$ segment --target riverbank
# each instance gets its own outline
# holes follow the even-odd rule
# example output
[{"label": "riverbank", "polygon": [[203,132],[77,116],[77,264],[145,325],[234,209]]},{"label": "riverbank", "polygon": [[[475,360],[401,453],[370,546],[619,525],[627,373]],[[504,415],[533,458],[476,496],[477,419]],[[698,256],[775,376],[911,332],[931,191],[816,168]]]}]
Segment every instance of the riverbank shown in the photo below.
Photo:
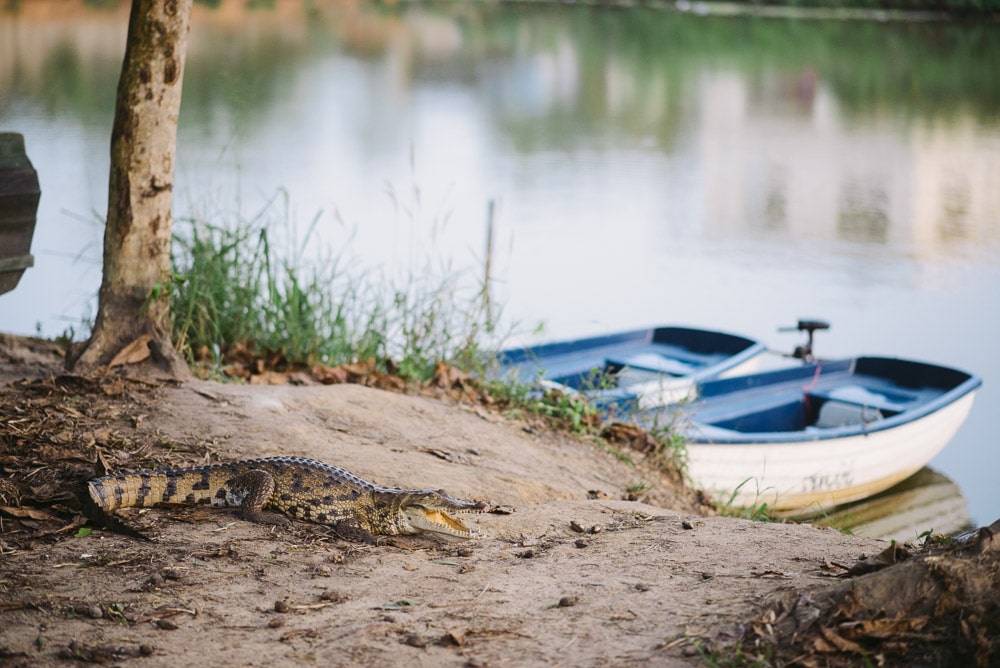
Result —
[{"label": "riverbank", "polygon": [[[842,534],[832,529],[765,523],[702,514],[695,496],[635,454],[631,462],[594,443],[546,429],[540,422],[500,414],[483,405],[395,393],[357,385],[248,385],[189,380],[179,383],[136,374],[111,373],[93,378],[59,376],[59,349],[43,342],[4,337],[0,346],[0,444],[3,446],[0,615],[5,629],[0,651],[9,665],[60,665],[67,658],[121,662],[143,656],[142,666],[194,663],[207,656],[238,665],[280,665],[305,660],[324,665],[687,665],[760,655],[779,666],[791,652],[815,654],[833,665],[883,655],[887,665],[910,665],[917,649],[921,655],[995,659],[998,552],[990,542],[971,558],[914,556],[898,566],[865,576],[851,576],[904,558],[919,547],[886,551],[889,543]],[[103,464],[115,470],[285,454],[307,456],[340,465],[380,485],[443,487],[456,496],[485,499],[511,512],[481,515],[471,522],[483,536],[458,545],[415,539],[371,547],[341,540],[333,531],[298,522],[288,529],[245,523],[222,511],[179,509],[122,513],[123,520],[152,541],[82,525],[72,494]],[[873,597],[846,607],[842,590],[868,592],[871,582],[908,567],[906,577],[920,579],[917,564],[936,563],[954,582],[947,596],[935,597],[941,614],[927,614],[898,597],[895,626],[865,621]],[[889,587],[893,595],[921,589]]]}]

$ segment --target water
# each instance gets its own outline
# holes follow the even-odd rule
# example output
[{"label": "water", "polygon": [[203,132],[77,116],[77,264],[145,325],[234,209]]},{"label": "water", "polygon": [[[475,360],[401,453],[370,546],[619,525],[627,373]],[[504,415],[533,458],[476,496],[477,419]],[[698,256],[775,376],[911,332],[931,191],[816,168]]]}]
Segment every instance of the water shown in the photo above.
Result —
[{"label": "water", "polygon": [[[178,217],[252,215],[271,200],[287,208],[300,242],[314,219],[313,245],[351,253],[366,266],[418,270],[424,257],[476,272],[482,264],[487,201],[497,200],[494,297],[524,333],[543,323],[540,339],[559,339],[663,323],[703,326],[752,335],[787,351],[798,339],[775,331],[800,316],[823,317],[834,324],[817,342],[820,355],[889,354],[943,363],[975,372],[986,380],[969,420],[932,466],[959,484],[976,524],[1000,519],[994,415],[1000,411],[1000,358],[994,346],[1000,324],[1000,30],[994,26],[802,22],[574,8],[452,6],[382,10],[315,3],[308,14],[294,1],[255,11],[238,2],[221,2],[218,9],[196,6],[179,133],[175,207]],[[17,290],[0,298],[0,331],[57,335],[94,312],[107,188],[107,156],[116,80],[124,47],[127,8],[90,10],[38,1],[0,15],[0,129],[22,132],[44,189],[33,249],[37,261]]]}]

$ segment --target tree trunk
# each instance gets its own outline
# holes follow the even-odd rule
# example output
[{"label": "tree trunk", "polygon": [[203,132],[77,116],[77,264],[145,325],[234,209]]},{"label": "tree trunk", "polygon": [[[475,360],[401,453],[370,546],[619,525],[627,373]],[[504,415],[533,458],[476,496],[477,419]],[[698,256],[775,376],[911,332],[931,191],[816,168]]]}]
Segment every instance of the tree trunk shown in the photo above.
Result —
[{"label": "tree trunk", "polygon": [[174,350],[170,338],[171,329],[170,306],[172,199],[175,145],[192,0],[132,0],[127,45],[117,93],[116,109],[111,141],[111,161],[107,219],[104,242],[103,273],[97,317],[91,339],[69,352],[66,365],[70,369],[89,370],[124,359],[120,353],[131,343],[129,361],[137,361],[149,351],[157,364],[174,375],[186,373],[186,366]]}]

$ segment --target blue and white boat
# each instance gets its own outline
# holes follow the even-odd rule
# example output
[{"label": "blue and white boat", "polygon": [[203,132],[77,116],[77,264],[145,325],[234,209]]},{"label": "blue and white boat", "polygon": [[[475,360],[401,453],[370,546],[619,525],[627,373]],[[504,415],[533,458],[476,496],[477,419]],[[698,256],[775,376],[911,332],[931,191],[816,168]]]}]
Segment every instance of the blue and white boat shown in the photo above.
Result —
[{"label": "blue and white boat", "polygon": [[767,349],[761,342],[745,337],[717,331],[673,326],[663,326],[594,337],[505,350],[499,352],[500,377],[549,390],[556,390],[569,394],[583,393],[592,404],[610,413],[621,405],[651,408],[681,401],[689,396],[699,381],[748,373],[756,368],[758,357]]},{"label": "blue and white boat", "polygon": [[669,425],[687,438],[688,475],[698,487],[735,506],[767,505],[777,510],[823,509],[867,497],[886,489],[917,472],[945,447],[968,416],[981,378],[959,370],[916,361],[884,357],[859,357],[850,359],[809,363],[779,370],[699,383],[696,398],[685,403],[640,410],[633,417],[646,427]]}]

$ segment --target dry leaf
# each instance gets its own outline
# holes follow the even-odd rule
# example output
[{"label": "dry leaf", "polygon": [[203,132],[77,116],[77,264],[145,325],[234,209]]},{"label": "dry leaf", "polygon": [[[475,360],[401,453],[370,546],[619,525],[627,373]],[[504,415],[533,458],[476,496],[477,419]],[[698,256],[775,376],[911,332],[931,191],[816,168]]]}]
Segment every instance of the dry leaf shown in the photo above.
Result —
[{"label": "dry leaf", "polygon": [[847,575],[855,576],[879,570],[910,558],[912,555],[902,544],[892,541],[889,546],[877,555],[871,558],[860,558],[849,570]]},{"label": "dry leaf", "polygon": [[451,453],[447,451],[435,448],[427,447],[423,447],[418,449],[425,453],[430,454],[438,458],[448,462],[456,462],[457,458]]},{"label": "dry leaf", "polygon": [[14,517],[32,519],[38,521],[44,521],[57,520],[58,517],[46,511],[37,509],[22,507],[1,506],[0,511],[5,513]]},{"label": "dry leaf", "polygon": [[378,389],[390,391],[401,392],[407,388],[404,380],[397,376],[382,374],[374,374],[373,381],[368,384]]},{"label": "dry leaf", "polygon": [[113,368],[120,365],[140,363],[150,357],[149,343],[153,340],[151,334],[144,334],[134,340],[119,351],[114,357],[109,364],[109,368]]},{"label": "dry leaf", "polygon": [[289,383],[288,374],[281,372],[263,371],[250,377],[248,382],[252,385],[285,385]]},{"label": "dry leaf", "polygon": [[858,644],[842,637],[831,629],[821,626],[819,630],[824,640],[828,642],[838,650],[842,652],[859,653],[864,653],[863,648]]}]

